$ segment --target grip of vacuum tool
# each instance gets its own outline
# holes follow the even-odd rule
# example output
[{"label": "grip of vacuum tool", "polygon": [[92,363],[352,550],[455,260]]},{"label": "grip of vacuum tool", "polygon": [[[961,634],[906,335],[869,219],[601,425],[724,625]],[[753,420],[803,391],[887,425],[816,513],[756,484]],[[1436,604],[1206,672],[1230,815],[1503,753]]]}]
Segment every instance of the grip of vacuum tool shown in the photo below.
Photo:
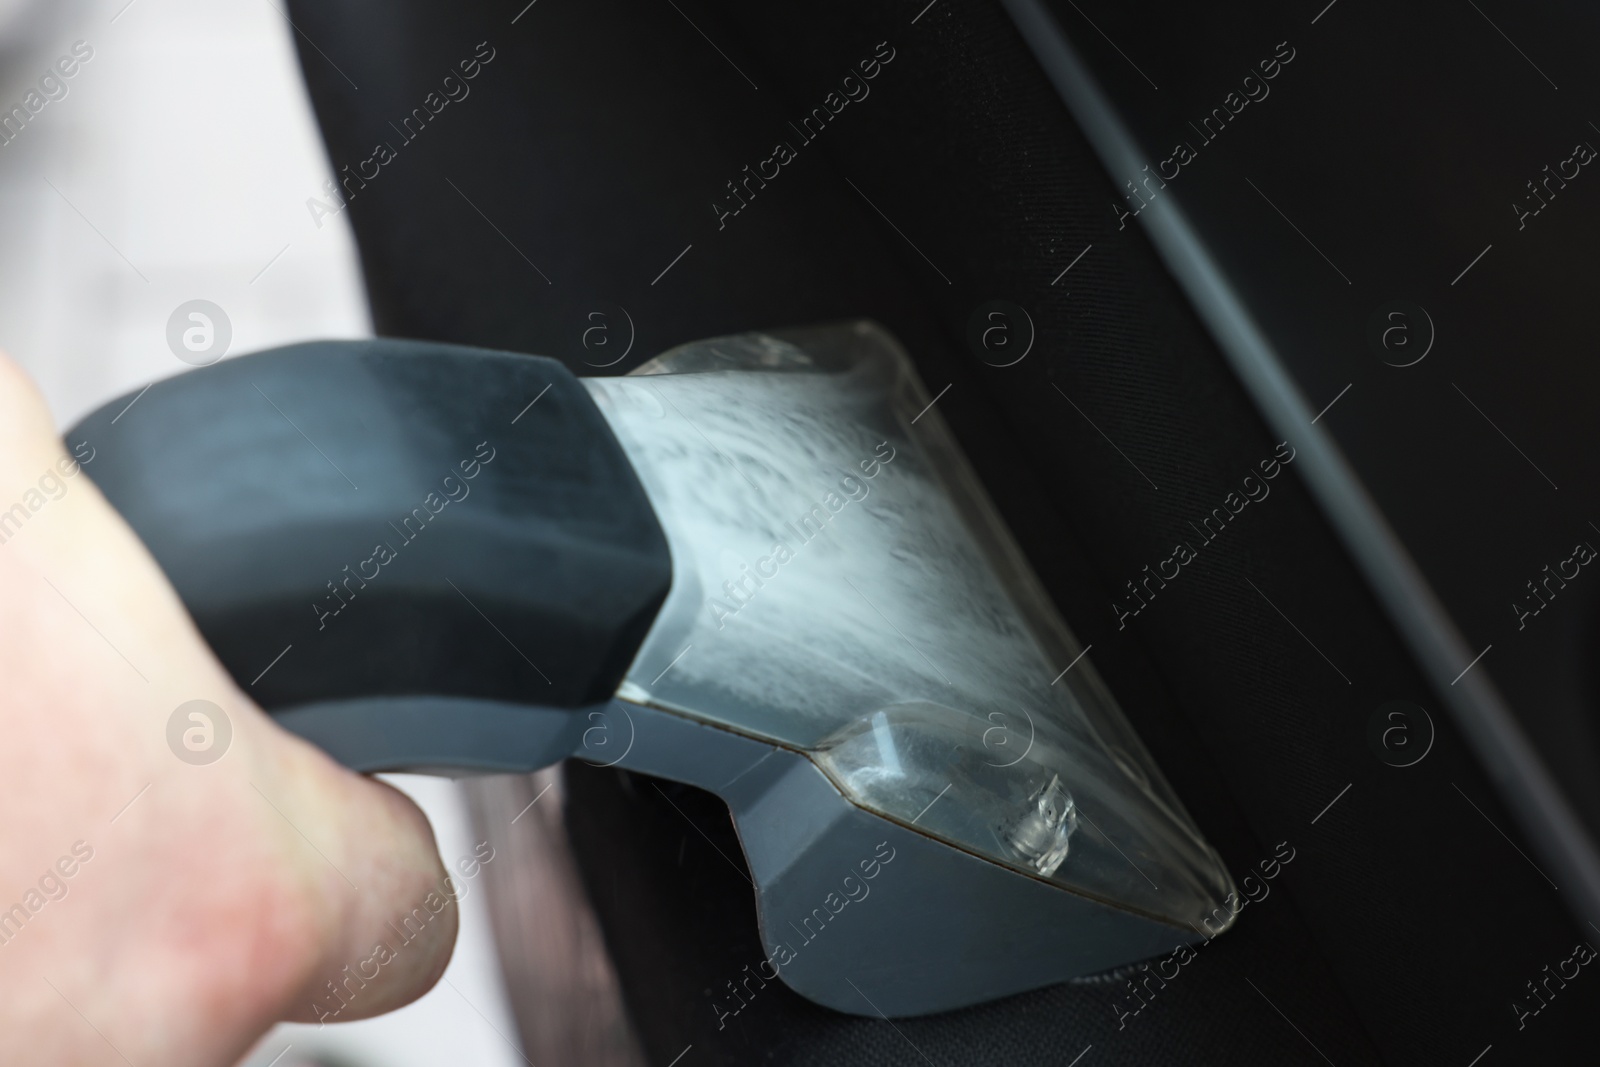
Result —
[{"label": "grip of vacuum tool", "polygon": [[[609,700],[643,639],[671,583],[671,563],[664,535],[632,467],[585,388],[555,360],[430,343],[377,340],[302,344],[246,356],[155,383],[131,408],[126,396],[89,415],[66,435],[69,446],[88,442],[96,459],[84,469],[151,550],[217,655],[246,694],[354,767],[507,767],[534,757],[501,752],[521,706],[547,723],[550,709],[583,709]],[[474,712],[504,721],[496,729],[478,730]]]}]

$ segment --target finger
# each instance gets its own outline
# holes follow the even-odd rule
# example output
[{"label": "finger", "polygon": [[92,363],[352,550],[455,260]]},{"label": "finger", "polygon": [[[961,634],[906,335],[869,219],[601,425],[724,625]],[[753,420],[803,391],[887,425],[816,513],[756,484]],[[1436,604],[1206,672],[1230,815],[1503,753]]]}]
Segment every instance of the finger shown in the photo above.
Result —
[{"label": "finger", "polygon": [[317,782],[307,781],[301,799],[314,809],[335,815],[339,837],[337,897],[330,902],[339,917],[306,984],[290,1004],[285,1018],[304,1022],[340,1022],[364,1018],[401,1007],[427,992],[440,979],[451,957],[458,928],[458,888],[441,863],[427,818],[408,797],[385,783],[351,774],[315,752]]},{"label": "finger", "polygon": [[[149,803],[181,809],[163,812],[169,825],[184,825],[185,811],[215,814],[210,823],[233,836],[267,840],[237,841],[229,854],[270,870],[235,872],[234,890],[271,881],[281,884],[260,895],[295,917],[279,925],[273,973],[294,976],[276,996],[275,1017],[347,1021],[380,1013],[414,1000],[438,981],[452,953],[458,921],[454,885],[447,877],[426,818],[407,797],[383,783],[354,774],[278,727],[236,687],[203,640],[165,576],[138,538],[86,477],[70,476],[63,491],[29,514],[22,536],[7,541],[7,557],[58,588],[39,593],[45,600],[61,594],[94,625],[108,648],[90,647],[88,655],[105,661],[105,683],[96,702],[106,706],[135,706],[159,728],[176,704],[198,695],[221,701],[236,730],[232,753],[210,776],[165,779]],[[37,482],[41,472],[68,458],[41,395],[20,369],[0,354],[0,486]],[[164,864],[195,867],[197,859],[164,842]],[[60,669],[76,671],[82,684],[94,680],[69,658]]]}]

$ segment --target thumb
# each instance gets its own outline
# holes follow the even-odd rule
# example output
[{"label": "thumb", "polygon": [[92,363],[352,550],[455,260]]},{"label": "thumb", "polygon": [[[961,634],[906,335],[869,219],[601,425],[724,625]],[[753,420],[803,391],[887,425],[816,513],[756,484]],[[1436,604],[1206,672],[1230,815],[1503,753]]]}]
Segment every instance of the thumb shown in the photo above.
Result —
[{"label": "thumb", "polygon": [[[301,1022],[343,1022],[381,1014],[408,1003],[427,992],[441,977],[450,959],[458,928],[457,886],[440,861],[432,832],[424,815],[408,797],[387,784],[340,769],[318,751],[301,753],[313,767],[288,776],[294,787],[283,801],[287,819],[326,820],[330,814],[338,817],[330,865],[338,870],[322,880],[330,896],[329,916],[338,918],[326,936],[306,984],[287,1004],[286,1019]],[[299,748],[298,739],[284,739]]]},{"label": "thumb", "polygon": [[[141,1062],[224,1062],[275,1020],[344,1021],[389,1011],[427,992],[448,964],[458,926],[454,894],[425,816],[410,800],[387,784],[352,773],[306,742],[285,732],[240,691],[201,637],[168,580],[130,528],[80,471],[94,455],[67,456],[40,396],[17,367],[0,355],[0,504],[21,499],[0,550],[0,674],[8,683],[0,697],[0,808],[28,802],[40,812],[0,854],[4,885],[32,870],[32,856],[105,821],[93,876],[78,879],[60,922],[45,925],[0,963],[0,1030],[21,1010],[15,998],[45,989],[28,968],[60,963],[58,989]],[[175,759],[165,732],[174,708],[203,694],[231,725],[232,744],[204,767]],[[139,966],[95,967],[104,959],[139,961]]]}]

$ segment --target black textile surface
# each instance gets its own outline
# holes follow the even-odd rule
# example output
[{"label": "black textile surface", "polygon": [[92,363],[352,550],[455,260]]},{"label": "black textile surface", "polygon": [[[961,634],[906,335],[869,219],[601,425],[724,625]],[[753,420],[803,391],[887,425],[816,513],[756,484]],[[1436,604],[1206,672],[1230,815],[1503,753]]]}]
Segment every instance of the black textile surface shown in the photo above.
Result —
[{"label": "black textile surface", "polygon": [[[1600,980],[1577,978],[1520,1030],[1511,1003],[1582,938],[1547,882],[1499,831],[1516,836],[1510,821],[1289,465],[1266,500],[1248,505],[1122,628],[1112,603],[1195,529],[1277,446],[1137,228],[1116,228],[1113,187],[998,4],[766,3],[624,0],[292,2],[302,61],[335,169],[357,167],[387,140],[394,155],[349,205],[380,332],[556,355],[584,374],[606,359],[582,344],[591,311],[621,305],[637,331],[621,373],[673,343],[740,330],[858,316],[878,318],[905,342],[945,414],[1042,579],[1173,785],[1238,879],[1286,843],[1296,851],[1265,897],[1119,1027],[1130,993],[1121,981],[1064,985],[937,1017],[888,1022],[824,1012],[774,983],[720,1028],[712,1003],[759,953],[749,887],[696,829],[737,859],[725,809],[704,793],[575,767],[569,825],[651,1061],[696,1064],[1128,1064],[1466,1064],[1492,1044],[1483,1064],[1585,1062],[1582,1000],[1600,999]],[[1430,707],[1438,735],[1426,760],[1406,769],[1385,765],[1367,741],[1373,712],[1395,698]],[[1038,332],[1031,354],[1012,368],[987,365],[966,341],[973,313],[994,298],[1024,307]],[[849,104],[808,144],[792,128],[883,41],[894,51],[865,98]],[[398,125],[482,41],[495,51],[462,98],[405,143]],[[797,155],[734,216],[726,184],[770,156],[786,140]]]}]

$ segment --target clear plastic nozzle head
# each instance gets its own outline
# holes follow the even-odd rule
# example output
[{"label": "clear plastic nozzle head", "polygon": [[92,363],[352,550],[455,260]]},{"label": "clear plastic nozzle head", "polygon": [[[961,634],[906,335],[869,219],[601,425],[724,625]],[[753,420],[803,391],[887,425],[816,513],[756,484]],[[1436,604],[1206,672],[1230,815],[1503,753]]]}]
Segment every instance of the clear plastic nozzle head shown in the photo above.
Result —
[{"label": "clear plastic nozzle head", "polygon": [[805,753],[858,806],[1032,877],[1192,932],[1230,916],[1231,878],[1177,800],[1033,575],[895,341],[873,323],[726,337],[680,346],[625,377],[585,380],[638,471],[669,539],[675,570],[672,591],[628,674],[624,694]]}]

